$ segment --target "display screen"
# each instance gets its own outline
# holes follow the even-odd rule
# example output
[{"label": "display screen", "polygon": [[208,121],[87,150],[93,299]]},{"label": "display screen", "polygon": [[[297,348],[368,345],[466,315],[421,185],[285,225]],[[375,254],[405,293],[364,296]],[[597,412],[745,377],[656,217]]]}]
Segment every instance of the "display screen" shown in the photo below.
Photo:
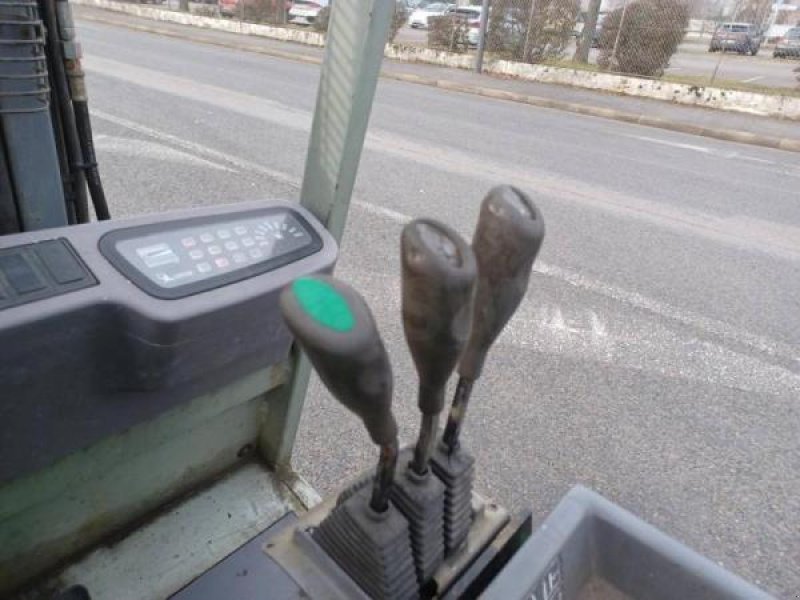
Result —
[{"label": "display screen", "polygon": [[125,274],[147,291],[159,297],[179,297],[212,288],[268,271],[318,251],[322,247],[320,238],[300,215],[291,210],[282,208],[239,214],[147,225],[108,233],[101,241],[100,247],[103,254]]}]

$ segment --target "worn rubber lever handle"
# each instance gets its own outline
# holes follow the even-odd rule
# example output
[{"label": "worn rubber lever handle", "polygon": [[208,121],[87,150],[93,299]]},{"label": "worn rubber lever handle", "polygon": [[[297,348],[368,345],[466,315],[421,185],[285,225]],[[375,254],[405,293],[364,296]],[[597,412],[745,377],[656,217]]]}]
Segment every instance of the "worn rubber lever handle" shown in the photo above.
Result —
[{"label": "worn rubber lever handle", "polygon": [[402,286],[402,313],[405,336],[419,376],[418,404],[422,414],[430,416],[439,414],[443,410],[447,382],[455,367],[468,339],[472,314],[472,304],[477,274],[477,266],[472,249],[452,228],[433,220],[417,219],[405,226],[401,236]]},{"label": "worn rubber lever handle", "polygon": [[397,425],[391,410],[393,378],[389,359],[370,310],[363,298],[350,286],[329,276],[312,276],[298,279],[284,289],[279,300],[284,319],[324,383],[335,397],[346,407],[362,419],[374,443],[383,446],[395,443],[397,436]]},{"label": "worn rubber lever handle", "polygon": [[472,244],[478,267],[478,281],[475,297],[471,332],[466,348],[459,364],[458,371],[461,378],[474,381],[480,376],[488,351],[518,307],[527,289],[533,263],[538,253],[545,235],[544,221],[540,212],[528,195],[513,186],[503,185],[491,189],[483,201]]}]

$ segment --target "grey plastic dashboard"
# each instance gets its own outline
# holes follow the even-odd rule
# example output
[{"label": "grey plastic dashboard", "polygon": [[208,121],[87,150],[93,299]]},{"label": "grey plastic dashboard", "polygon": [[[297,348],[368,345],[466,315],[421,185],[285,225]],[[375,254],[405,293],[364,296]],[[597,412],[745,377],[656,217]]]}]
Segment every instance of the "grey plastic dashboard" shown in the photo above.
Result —
[{"label": "grey plastic dashboard", "polygon": [[123,430],[255,370],[285,360],[292,340],[279,314],[277,298],[281,288],[299,276],[332,270],[338,253],[336,242],[311,214],[295,203],[261,201],[249,203],[187,210],[0,237],[0,483],[14,479],[118,431]]}]

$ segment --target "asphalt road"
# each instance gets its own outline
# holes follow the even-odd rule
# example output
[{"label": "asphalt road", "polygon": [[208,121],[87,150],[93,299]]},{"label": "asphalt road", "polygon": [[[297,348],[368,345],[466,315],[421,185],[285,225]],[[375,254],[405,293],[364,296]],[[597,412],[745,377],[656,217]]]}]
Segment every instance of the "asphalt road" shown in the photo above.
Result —
[{"label": "asphalt road", "polygon": [[[538,521],[574,483],[586,484],[782,598],[795,598],[800,588],[800,256],[800,163],[796,154],[705,139],[381,79],[337,273],[360,289],[372,305],[395,366],[396,408],[403,440],[412,441],[416,430],[415,379],[400,327],[398,242],[402,224],[412,216],[440,218],[470,237],[482,196],[493,184],[509,182],[530,191],[547,219],[547,237],[524,303],[494,350],[470,408],[464,439],[478,456],[478,487],[512,509],[531,507]],[[318,67],[79,21],[102,173],[115,217],[271,196],[297,198],[318,74]],[[322,493],[332,492],[350,475],[373,462],[375,452],[359,425],[315,383],[308,398],[294,464]]]},{"label": "asphalt road", "polygon": [[[772,48],[763,47],[756,57],[747,55],[743,56],[731,52],[721,53],[708,53],[708,42],[686,42],[680,46],[677,53],[672,57],[667,73],[673,75],[706,78],[710,83],[712,74],[716,81],[730,81],[761,86],[794,88],[798,85],[797,74],[792,71],[800,65],[799,61],[772,58]],[[396,41],[410,44],[427,45],[427,29],[416,29],[406,26],[399,31]],[[575,50],[574,42],[570,44],[565,51],[565,57],[571,57]],[[599,51],[594,48],[590,54],[590,63],[596,63]]]}]

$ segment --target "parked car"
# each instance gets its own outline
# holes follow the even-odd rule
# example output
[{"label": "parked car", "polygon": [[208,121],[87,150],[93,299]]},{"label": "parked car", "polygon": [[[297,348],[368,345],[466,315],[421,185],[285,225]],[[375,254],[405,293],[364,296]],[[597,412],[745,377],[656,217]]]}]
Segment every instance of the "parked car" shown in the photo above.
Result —
[{"label": "parked car", "polygon": [[747,54],[756,55],[760,48],[762,42],[762,38],[760,30],[756,25],[748,23],[724,23],[714,32],[709,48],[709,52],[733,50],[741,54]]},{"label": "parked car", "polygon": [[447,12],[457,18],[462,18],[466,20],[468,27],[468,41],[470,46],[477,46],[480,35],[480,24],[482,11],[482,7],[478,6],[466,6],[462,7],[451,7]]},{"label": "parked car", "polygon": [[428,18],[432,17],[445,15],[450,8],[449,4],[442,2],[437,2],[419,6],[415,9],[414,9],[409,18],[409,25],[413,28],[428,28]]},{"label": "parked car", "polygon": [[800,57],[800,27],[795,27],[788,30],[777,42],[773,53],[773,57],[781,58],[790,57]]},{"label": "parked car", "polygon": [[235,16],[239,14],[239,10],[240,4],[243,0],[218,0],[218,7],[221,15],[226,16]]},{"label": "parked car", "polygon": [[329,0],[293,0],[291,7],[288,12],[288,22],[303,25],[313,25],[319,15],[321,10],[329,5]]}]

